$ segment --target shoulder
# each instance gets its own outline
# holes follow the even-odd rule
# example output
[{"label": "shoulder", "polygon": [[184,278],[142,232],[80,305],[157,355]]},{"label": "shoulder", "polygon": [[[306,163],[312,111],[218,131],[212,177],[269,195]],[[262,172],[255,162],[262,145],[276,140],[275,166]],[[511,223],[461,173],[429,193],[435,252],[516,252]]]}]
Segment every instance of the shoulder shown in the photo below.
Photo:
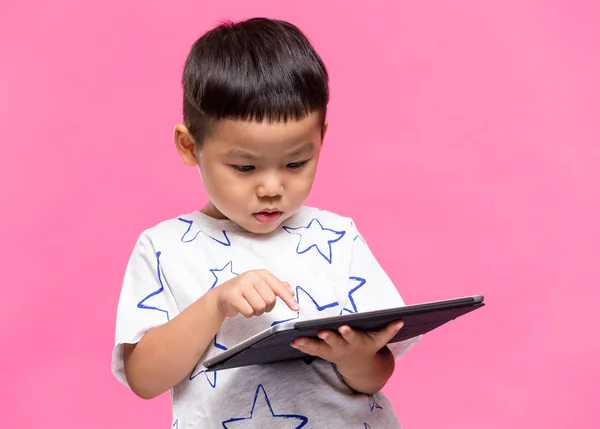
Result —
[{"label": "shoulder", "polygon": [[159,247],[170,244],[193,241],[200,232],[200,226],[194,218],[194,213],[186,213],[176,217],[162,221],[143,230],[139,235],[137,241],[138,245],[150,245],[154,247]]},{"label": "shoulder", "polygon": [[159,238],[177,236],[180,238],[183,233],[189,229],[192,224],[192,214],[182,214],[182,215],[166,220],[160,222],[143,230],[140,236],[151,238]]},{"label": "shoulder", "polygon": [[346,231],[344,230],[354,229],[354,222],[352,218],[347,216],[342,215],[326,210],[307,206],[303,206],[296,215],[291,218],[285,225],[293,227],[303,226],[306,227],[312,222],[316,222],[322,226],[333,229],[337,228]]},{"label": "shoulder", "polygon": [[338,243],[344,246],[352,246],[354,241],[359,234],[354,222],[351,217],[335,213],[327,210],[304,206],[291,218],[282,225],[283,230],[290,234],[300,235],[304,237],[321,242]]}]

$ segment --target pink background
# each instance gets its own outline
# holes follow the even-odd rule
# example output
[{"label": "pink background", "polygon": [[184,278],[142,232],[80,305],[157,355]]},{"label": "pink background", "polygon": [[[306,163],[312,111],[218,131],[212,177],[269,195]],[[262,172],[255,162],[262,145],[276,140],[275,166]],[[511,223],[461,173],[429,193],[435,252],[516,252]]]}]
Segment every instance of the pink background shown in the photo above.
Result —
[{"label": "pink background", "polygon": [[590,1],[368,1],[363,8],[352,8],[347,1],[98,1],[1,1],[0,6],[0,261],[2,271],[0,428],[167,428],[171,425],[168,395],[147,403],[120,386],[109,373],[115,312],[124,267],[137,235],[146,227],[200,206],[205,197],[196,171],[182,166],[171,141],[173,126],[180,118],[180,73],[188,48],[199,35],[222,19],[264,15],[293,21],[309,35],[327,64],[332,78],[331,124],[319,175],[309,203],[354,217],[376,254],[409,303],[483,293],[489,306],[427,336],[399,365],[386,390],[406,428],[590,428],[599,425],[599,336],[596,329],[600,274],[600,105],[599,2]]}]

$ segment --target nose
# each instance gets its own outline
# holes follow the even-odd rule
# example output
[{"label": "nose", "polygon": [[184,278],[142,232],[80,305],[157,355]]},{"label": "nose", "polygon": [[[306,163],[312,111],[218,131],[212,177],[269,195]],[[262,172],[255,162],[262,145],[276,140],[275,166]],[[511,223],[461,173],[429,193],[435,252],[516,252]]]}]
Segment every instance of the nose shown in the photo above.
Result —
[{"label": "nose", "polygon": [[257,195],[262,198],[267,197],[274,197],[281,196],[283,191],[283,184],[281,179],[278,174],[273,173],[264,176],[263,179],[259,185],[257,191]]}]

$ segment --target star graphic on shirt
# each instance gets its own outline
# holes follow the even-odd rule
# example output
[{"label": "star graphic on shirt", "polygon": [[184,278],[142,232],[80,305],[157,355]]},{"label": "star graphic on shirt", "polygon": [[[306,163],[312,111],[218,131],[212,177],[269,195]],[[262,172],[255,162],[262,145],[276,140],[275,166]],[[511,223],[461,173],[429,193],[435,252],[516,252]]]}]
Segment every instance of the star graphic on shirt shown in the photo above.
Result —
[{"label": "star graphic on shirt", "polygon": [[228,429],[251,428],[256,427],[257,424],[263,424],[264,427],[271,428],[275,427],[279,429],[299,429],[305,426],[308,422],[308,418],[304,416],[292,414],[275,414],[265,389],[262,384],[257,387],[249,417],[242,417],[232,418],[222,422],[223,428]]},{"label": "star graphic on shirt", "polygon": [[190,382],[191,381],[202,374],[204,375],[210,386],[214,389],[216,388],[217,380],[217,372],[215,371],[211,372],[207,372],[207,371],[203,369],[199,371],[196,370],[202,367],[198,365],[197,363],[189,377]]},{"label": "star graphic on shirt", "polygon": [[[203,369],[199,371],[196,371],[201,368],[197,362],[190,375],[189,380],[191,381],[203,373],[205,377],[209,384],[213,389],[216,388],[217,380],[217,372],[215,371],[211,372],[207,372],[207,371]],[[214,336],[213,343],[214,347],[224,351],[228,348],[218,343],[217,340],[217,335]]]},{"label": "star graphic on shirt", "polygon": [[345,235],[345,231],[337,231],[328,228],[324,228],[318,219],[315,218],[310,221],[308,225],[304,227],[295,227],[281,226],[285,231],[291,234],[299,235],[300,237],[296,250],[297,254],[302,254],[308,252],[311,248],[315,248],[323,257],[327,262],[332,263],[332,244],[340,240]]},{"label": "star graphic on shirt", "polygon": [[363,242],[363,244],[367,244],[366,243],[363,237],[359,234],[358,234],[354,237],[353,242],[356,242],[354,241],[359,240]]},{"label": "star graphic on shirt", "polygon": [[377,403],[375,398],[374,395],[367,395],[368,397],[370,410],[372,413],[374,409],[382,409],[384,408]]},{"label": "star graphic on shirt", "polygon": [[[299,286],[296,286],[296,293],[295,298],[299,305],[301,305],[301,293],[310,299],[315,309],[319,312],[321,312],[327,309],[339,306],[339,303],[336,301],[323,305],[319,305],[316,301],[306,290]],[[296,311],[296,316],[289,319],[277,321],[273,322],[271,326],[275,326],[275,325],[297,319],[299,318],[300,312]],[[304,304],[303,307],[306,308],[306,304]]]},{"label": "star graphic on shirt", "polygon": [[164,292],[164,286],[162,281],[162,277],[160,265],[160,261],[161,251],[156,252],[157,268],[157,276],[160,286],[156,291],[154,291],[142,299],[137,305],[138,308],[143,309],[157,311],[161,312],[165,314],[168,322],[170,318],[168,310],[158,307],[157,304],[152,305],[153,298],[159,295]]},{"label": "star graphic on shirt", "polygon": [[219,237],[214,237],[199,228],[197,224],[190,220],[182,218],[178,218],[178,220],[186,224],[187,224],[187,228],[183,234],[180,240],[185,243],[193,242],[201,232],[203,233],[213,240],[225,246],[231,246],[231,242],[225,230],[222,230],[223,238]]},{"label": "star graphic on shirt", "polygon": [[172,426],[173,428],[178,429],[178,420],[175,420]]},{"label": "star graphic on shirt", "polygon": [[364,429],[371,429],[370,425],[366,423],[364,423]]},{"label": "star graphic on shirt", "polygon": [[213,342],[214,347],[224,351],[228,350],[227,349],[227,347],[223,345],[218,343],[217,340],[217,335],[215,335]]},{"label": "star graphic on shirt", "polygon": [[349,277],[349,280],[356,283],[354,287],[349,291],[348,295],[348,299],[351,305],[351,308],[344,307],[341,311],[340,315],[344,313],[357,313],[358,311],[356,304],[353,298],[353,294],[360,288],[365,285],[366,281],[364,278],[356,277]]},{"label": "star graphic on shirt", "polygon": [[232,261],[229,261],[225,266],[220,269],[209,269],[213,275],[215,279],[210,289],[212,289],[217,286],[238,276],[238,274],[233,271]]},{"label": "star graphic on shirt", "polygon": [[194,241],[200,233],[202,231],[198,227],[192,220],[181,218],[177,219],[182,222],[187,224],[187,228],[181,237],[181,241],[187,243]]},{"label": "star graphic on shirt", "polygon": [[222,230],[223,238],[224,239],[217,238],[207,233],[205,233],[206,235],[216,242],[222,245],[227,247],[231,246],[231,242],[225,230]]}]

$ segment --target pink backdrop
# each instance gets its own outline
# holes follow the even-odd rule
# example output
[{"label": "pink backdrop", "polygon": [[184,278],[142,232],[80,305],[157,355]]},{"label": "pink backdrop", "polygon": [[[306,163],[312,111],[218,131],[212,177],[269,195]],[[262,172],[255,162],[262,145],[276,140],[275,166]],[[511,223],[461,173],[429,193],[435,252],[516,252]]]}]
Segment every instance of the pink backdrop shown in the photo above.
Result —
[{"label": "pink backdrop", "polygon": [[143,228],[200,206],[204,196],[196,171],[183,167],[171,142],[173,126],[180,118],[180,75],[187,50],[196,37],[222,19],[262,15],[292,20],[308,34],[327,63],[332,79],[331,126],[311,204],[353,216],[408,303],[485,293],[488,307],[428,335],[401,363],[386,390],[406,428],[590,428],[598,425],[599,339],[596,328],[600,277],[600,106],[599,3],[591,1],[369,1],[363,9],[349,7],[347,1],[117,1],[1,1],[0,6],[0,244],[2,276],[0,428],[167,428],[171,425],[168,396],[147,403],[122,388],[109,373],[114,320],[121,279],[133,242]]}]

